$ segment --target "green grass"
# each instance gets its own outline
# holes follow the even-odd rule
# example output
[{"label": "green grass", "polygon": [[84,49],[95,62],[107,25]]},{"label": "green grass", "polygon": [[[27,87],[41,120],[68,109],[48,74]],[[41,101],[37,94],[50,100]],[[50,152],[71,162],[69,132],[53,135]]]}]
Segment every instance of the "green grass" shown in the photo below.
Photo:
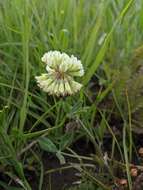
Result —
[{"label": "green grass", "polygon": [[[130,99],[130,92],[127,91],[125,100],[122,100],[122,93],[125,81],[131,71],[125,68],[130,68],[131,62],[134,55],[134,50],[142,45],[143,37],[142,29],[143,25],[143,4],[142,0],[81,0],[30,0],[5,0],[0,2],[0,124],[0,166],[4,169],[4,173],[9,181],[9,186],[7,181],[0,181],[1,188],[6,189],[25,189],[29,190],[32,189],[31,185],[25,175],[25,167],[28,158],[33,157],[38,164],[38,174],[40,177],[37,189],[42,190],[44,171],[41,158],[42,154],[40,148],[52,152],[59,158],[60,162],[64,162],[64,154],[68,147],[77,140],[83,137],[92,143],[97,153],[94,157],[96,163],[101,167],[99,171],[103,171],[105,163],[103,157],[105,153],[102,149],[106,131],[109,131],[112,138],[112,150],[111,158],[114,160],[117,148],[119,152],[125,173],[126,172],[130,190],[132,189],[132,182],[129,169],[129,165],[132,161],[132,152],[137,151],[132,136],[132,110]],[[41,61],[42,54],[50,50],[59,50],[76,56],[81,59],[85,70],[85,76],[79,81],[85,85],[79,94],[64,99],[50,96],[39,90],[36,84],[35,76],[43,72],[45,68]],[[85,172],[85,176],[91,180],[93,184],[98,185],[99,189],[111,189],[98,176],[94,176],[81,165],[80,171]],[[121,132],[123,139],[119,140],[110,126],[113,114],[122,120]],[[65,125],[71,121],[75,121],[81,125],[79,129],[72,130],[69,134],[65,132]],[[114,173],[112,164],[109,160],[107,169],[110,174]],[[103,102],[107,103],[112,101],[109,108],[101,106]],[[97,84],[98,90],[89,87],[92,82]],[[69,156],[75,156],[71,151]],[[19,181],[15,182],[18,177]]]}]

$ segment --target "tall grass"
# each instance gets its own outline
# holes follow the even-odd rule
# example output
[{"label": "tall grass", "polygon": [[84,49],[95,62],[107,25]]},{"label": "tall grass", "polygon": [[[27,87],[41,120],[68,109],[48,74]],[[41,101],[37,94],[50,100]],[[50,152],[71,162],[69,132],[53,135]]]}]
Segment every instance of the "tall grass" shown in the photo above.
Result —
[{"label": "tall grass", "polygon": [[[132,145],[130,103],[128,99],[127,105],[129,113],[127,118],[118,101],[120,94],[114,92],[114,87],[117,79],[112,79],[112,74],[113,70],[116,72],[125,65],[130,64],[130,59],[134,49],[142,44],[143,36],[142,30],[143,24],[143,4],[142,0],[88,0],[46,0],[20,0],[6,0],[0,2],[0,121],[1,125],[0,130],[0,162],[3,167],[8,165],[12,168],[4,173],[15,181],[16,176],[19,179],[18,184],[25,189],[31,189],[24,174],[24,165],[25,159],[33,141],[32,147],[37,144],[39,137],[51,134],[52,141],[58,144],[60,138],[63,137],[63,141],[67,140],[63,131],[64,126],[68,121],[75,120],[81,123],[80,134],[75,134],[75,139],[85,135],[87,139],[92,142],[99,154],[98,156],[102,157],[104,153],[101,149],[105,131],[107,128],[113,137],[113,141],[119,149],[125,163],[129,182],[129,187],[131,190],[131,180],[129,174],[129,160],[131,160]],[[41,57],[43,53],[50,50],[58,50],[75,55],[81,59],[85,69],[85,75],[82,80],[84,87],[79,96],[78,94],[73,97],[68,97],[65,101],[52,97],[48,96],[37,88],[34,76],[44,72],[44,66],[41,62]],[[106,100],[107,96],[112,93],[114,97],[113,105],[119,110],[123,123],[127,127],[123,131],[124,137],[123,146],[117,140],[108,123],[109,114],[108,110],[103,110],[98,106],[102,101]],[[96,100],[91,102],[91,93],[88,86],[93,77],[96,77],[97,83],[104,81],[104,90],[96,92]],[[43,175],[43,166],[38,161],[41,174],[39,189],[42,189]],[[129,141],[131,145],[127,147],[127,139],[125,135],[129,129],[130,135]],[[10,188],[1,181],[0,184],[4,189]],[[99,112],[101,121],[96,121],[97,112]],[[40,156],[35,153],[36,160],[40,160]],[[100,129],[96,132],[95,125],[99,125]],[[112,154],[114,157],[114,148]],[[127,150],[129,147],[129,155]]]}]

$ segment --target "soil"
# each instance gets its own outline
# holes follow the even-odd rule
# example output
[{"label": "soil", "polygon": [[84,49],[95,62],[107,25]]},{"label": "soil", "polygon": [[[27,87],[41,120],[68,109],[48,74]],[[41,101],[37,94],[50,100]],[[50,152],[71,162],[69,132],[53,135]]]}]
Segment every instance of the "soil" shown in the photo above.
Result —
[{"label": "soil", "polygon": [[[72,186],[77,182],[80,181],[80,178],[78,174],[78,171],[72,168],[68,169],[62,170],[59,170],[49,174],[46,174],[44,177],[44,181],[42,190],[63,190],[68,188]],[[65,157],[66,161],[66,164],[61,166],[59,161],[55,156],[45,152],[43,155],[44,172],[48,171],[52,169],[56,169],[65,166],[69,166],[71,162],[72,163],[78,163],[78,160],[73,158]],[[85,139],[81,139],[75,143],[71,148],[79,155],[86,156],[90,156],[91,154],[95,154],[94,148],[93,148],[92,144],[86,142]],[[143,181],[143,176],[142,171],[139,176],[134,179],[134,183],[133,190],[143,190],[139,188],[141,187],[138,183],[138,181]],[[137,147],[143,146],[143,140],[142,142],[143,136],[143,135],[136,135],[135,133],[134,138],[134,143],[135,141]],[[109,143],[110,141],[110,137],[109,137],[105,139],[103,150],[104,151],[110,152],[111,146],[110,148],[111,143]],[[120,178],[125,177],[121,170],[118,168],[117,167],[116,176],[118,176]],[[32,187],[33,190],[38,190],[36,178],[35,179],[32,183],[33,184]],[[136,164],[140,165],[142,163],[138,163],[141,162],[134,156],[133,160],[134,164]],[[126,189],[118,187],[117,190],[121,190],[120,189],[124,190]]]},{"label": "soil", "polygon": [[[63,171],[57,171],[47,175],[45,175],[44,179],[43,190],[49,190],[51,186],[51,188],[53,190],[59,190],[70,187],[74,182],[79,180],[77,176],[76,175],[77,171],[75,169],[71,168]],[[47,154],[44,155],[44,159],[45,171],[46,171],[50,169],[56,169],[61,167],[61,166],[58,159],[57,161],[57,158],[52,156],[49,159],[49,155]],[[63,166],[67,166],[69,165],[68,162],[70,162],[70,160],[68,160],[67,159],[67,164]]]},{"label": "soil", "polygon": [[[46,174],[44,177],[44,181],[42,190],[61,190],[66,189],[74,185],[74,183],[78,182],[80,179],[79,174],[77,170],[73,168],[69,168],[70,169],[61,170],[53,172],[54,173]],[[43,157],[44,172],[48,171],[52,169],[56,169],[62,167],[69,166],[71,162],[72,163],[78,163],[78,160],[74,158],[66,157],[65,156],[66,162],[66,164],[62,165],[60,163],[56,156],[52,155],[48,153],[44,152]],[[81,139],[75,143],[71,148],[79,155],[87,156],[88,155],[91,153],[93,153],[93,149],[92,144],[86,142],[85,140]],[[34,180],[34,175],[31,176],[33,176],[32,185],[32,190],[38,190],[37,183],[38,182],[35,178]]]}]

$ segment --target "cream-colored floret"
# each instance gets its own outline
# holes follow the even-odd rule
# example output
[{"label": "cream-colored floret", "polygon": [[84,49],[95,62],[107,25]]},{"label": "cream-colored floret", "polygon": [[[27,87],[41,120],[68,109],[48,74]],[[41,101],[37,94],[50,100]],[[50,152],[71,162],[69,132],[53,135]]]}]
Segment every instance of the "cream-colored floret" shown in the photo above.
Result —
[{"label": "cream-colored floret", "polygon": [[45,53],[42,58],[42,61],[46,63],[46,68],[47,74],[42,74],[41,76],[37,76],[35,77],[37,81],[39,87],[44,91],[50,94],[56,95],[59,96],[71,95],[77,92],[81,89],[82,85],[83,84],[77,83],[79,82],[74,81],[74,77],[76,76],[80,77],[84,75],[84,70],[80,60],[78,60],[74,55],[70,56],[65,53],[62,53],[58,51],[50,51],[46,53]]}]

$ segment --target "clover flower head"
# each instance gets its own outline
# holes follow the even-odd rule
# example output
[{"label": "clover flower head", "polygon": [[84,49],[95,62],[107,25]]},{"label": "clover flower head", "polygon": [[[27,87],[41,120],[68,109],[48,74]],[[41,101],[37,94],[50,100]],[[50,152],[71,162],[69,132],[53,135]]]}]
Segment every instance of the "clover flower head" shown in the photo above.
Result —
[{"label": "clover flower head", "polygon": [[42,76],[37,76],[35,77],[37,81],[39,87],[44,91],[51,95],[51,94],[59,96],[62,96],[71,95],[77,92],[81,89],[82,85],[74,80],[74,77],[80,77],[84,75],[84,70],[80,60],[79,60],[74,56],[72,55],[70,56],[65,53],[62,53],[58,51],[49,51],[43,55],[42,60],[46,65],[46,69],[47,73],[40,75]]}]

